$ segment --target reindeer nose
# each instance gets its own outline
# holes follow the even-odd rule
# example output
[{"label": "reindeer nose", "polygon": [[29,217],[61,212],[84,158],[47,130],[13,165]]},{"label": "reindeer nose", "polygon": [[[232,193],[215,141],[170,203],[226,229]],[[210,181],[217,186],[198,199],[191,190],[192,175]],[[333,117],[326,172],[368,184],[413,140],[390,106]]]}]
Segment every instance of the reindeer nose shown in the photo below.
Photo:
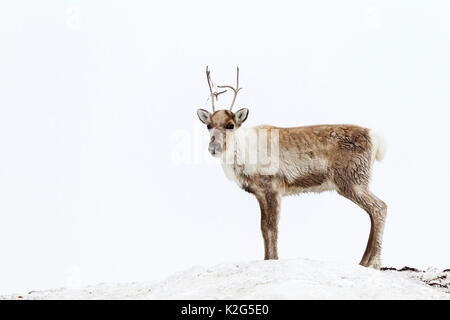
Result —
[{"label": "reindeer nose", "polygon": [[209,152],[213,155],[218,155],[222,153],[222,148],[220,144],[216,143],[210,143],[208,148]]}]

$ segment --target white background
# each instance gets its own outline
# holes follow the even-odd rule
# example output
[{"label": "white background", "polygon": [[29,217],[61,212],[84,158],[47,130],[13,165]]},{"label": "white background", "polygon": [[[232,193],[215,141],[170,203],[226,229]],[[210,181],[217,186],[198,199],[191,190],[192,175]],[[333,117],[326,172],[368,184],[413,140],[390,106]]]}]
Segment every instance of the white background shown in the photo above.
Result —
[{"label": "white background", "polygon": [[[450,5],[448,1],[163,1],[55,1],[2,1],[0,16],[0,293],[104,282],[155,280],[193,265],[263,259],[263,244],[259,229],[259,210],[256,200],[226,179],[219,164],[207,154],[208,133],[195,114],[196,108],[205,106],[208,91],[203,68],[208,64],[217,83],[233,83],[236,64],[240,66],[242,90],[235,106],[251,109],[246,125],[267,124],[290,126],[329,123],[353,123],[379,130],[389,142],[385,162],[376,163],[371,190],[389,205],[383,256],[384,266],[450,267],[450,204],[449,142],[450,74]],[[302,257],[357,265],[363,253],[369,232],[369,216],[351,202],[332,192],[285,198],[282,207],[279,248],[281,258]],[[219,101],[225,107],[230,96]]]}]

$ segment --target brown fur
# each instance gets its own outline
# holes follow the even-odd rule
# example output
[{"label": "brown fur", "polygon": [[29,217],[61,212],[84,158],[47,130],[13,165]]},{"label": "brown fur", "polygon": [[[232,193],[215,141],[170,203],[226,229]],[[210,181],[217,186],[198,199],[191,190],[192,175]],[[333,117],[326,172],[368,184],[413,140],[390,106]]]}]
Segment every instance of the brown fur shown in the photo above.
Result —
[{"label": "brown fur", "polygon": [[284,181],[284,183],[287,189],[294,188],[308,188],[322,185],[327,179],[327,175],[324,173],[311,173],[311,174],[304,176],[296,178],[294,182],[290,183],[286,181]]},{"label": "brown fur", "polygon": [[217,110],[212,116],[210,125],[215,128],[225,130],[228,124],[232,123],[236,126],[236,120],[234,115],[231,111],[227,110]]}]

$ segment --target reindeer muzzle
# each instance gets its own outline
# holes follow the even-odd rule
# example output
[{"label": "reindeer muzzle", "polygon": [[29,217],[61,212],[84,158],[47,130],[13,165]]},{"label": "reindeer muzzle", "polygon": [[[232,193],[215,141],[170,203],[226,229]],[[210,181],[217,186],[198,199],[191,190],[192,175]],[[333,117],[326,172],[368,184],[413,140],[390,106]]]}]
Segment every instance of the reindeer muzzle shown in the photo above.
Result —
[{"label": "reindeer muzzle", "polygon": [[208,149],[211,154],[212,155],[217,157],[221,155],[222,151],[222,146],[218,143],[213,142],[209,144],[209,148]]}]

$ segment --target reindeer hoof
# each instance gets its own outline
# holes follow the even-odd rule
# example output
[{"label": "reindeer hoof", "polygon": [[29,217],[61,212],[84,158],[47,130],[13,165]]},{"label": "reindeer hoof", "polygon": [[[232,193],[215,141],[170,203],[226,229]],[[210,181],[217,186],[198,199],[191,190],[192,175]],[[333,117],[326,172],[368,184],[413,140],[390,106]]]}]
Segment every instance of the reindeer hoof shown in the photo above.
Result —
[{"label": "reindeer hoof", "polygon": [[360,266],[361,265],[365,267],[372,268],[376,270],[380,270],[382,266],[380,258],[375,258],[375,259],[366,263],[360,262]]}]

